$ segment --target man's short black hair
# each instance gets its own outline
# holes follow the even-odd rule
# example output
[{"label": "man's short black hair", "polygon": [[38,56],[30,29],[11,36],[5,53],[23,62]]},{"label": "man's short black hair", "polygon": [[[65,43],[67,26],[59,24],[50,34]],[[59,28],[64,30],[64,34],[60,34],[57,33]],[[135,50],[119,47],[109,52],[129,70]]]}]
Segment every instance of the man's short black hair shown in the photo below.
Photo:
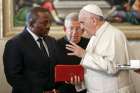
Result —
[{"label": "man's short black hair", "polygon": [[27,25],[31,22],[34,23],[39,16],[38,14],[41,13],[45,13],[49,16],[51,17],[50,14],[50,12],[46,9],[39,7],[35,7],[31,9],[27,15],[26,21]]}]

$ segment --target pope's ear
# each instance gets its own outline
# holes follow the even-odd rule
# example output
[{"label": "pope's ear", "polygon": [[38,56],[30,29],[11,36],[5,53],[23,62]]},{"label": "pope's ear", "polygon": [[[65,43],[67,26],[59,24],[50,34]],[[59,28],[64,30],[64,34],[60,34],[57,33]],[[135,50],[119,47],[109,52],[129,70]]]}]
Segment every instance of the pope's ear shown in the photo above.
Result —
[{"label": "pope's ear", "polygon": [[96,25],[97,20],[96,19],[94,16],[89,17],[91,18],[93,24]]}]

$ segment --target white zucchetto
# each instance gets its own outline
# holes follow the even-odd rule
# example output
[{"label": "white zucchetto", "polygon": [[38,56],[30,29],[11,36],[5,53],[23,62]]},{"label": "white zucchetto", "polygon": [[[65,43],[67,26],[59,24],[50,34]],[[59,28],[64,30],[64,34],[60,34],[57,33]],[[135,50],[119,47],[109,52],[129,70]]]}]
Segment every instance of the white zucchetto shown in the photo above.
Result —
[{"label": "white zucchetto", "polygon": [[96,15],[104,17],[101,9],[99,9],[101,8],[94,4],[89,4],[85,6],[81,9],[86,11],[88,11],[86,12],[92,13]]}]

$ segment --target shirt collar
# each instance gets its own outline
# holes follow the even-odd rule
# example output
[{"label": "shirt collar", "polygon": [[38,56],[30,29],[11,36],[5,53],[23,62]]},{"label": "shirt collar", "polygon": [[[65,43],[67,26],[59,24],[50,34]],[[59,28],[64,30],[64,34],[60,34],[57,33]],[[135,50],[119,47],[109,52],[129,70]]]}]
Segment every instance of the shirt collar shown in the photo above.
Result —
[{"label": "shirt collar", "polygon": [[35,41],[37,41],[39,37],[30,30],[28,26],[27,28],[27,31],[31,34]]},{"label": "shirt collar", "polygon": [[105,30],[109,23],[108,22],[104,22],[106,23],[102,23],[104,24],[96,31],[95,36],[101,35],[99,34],[101,33]]}]

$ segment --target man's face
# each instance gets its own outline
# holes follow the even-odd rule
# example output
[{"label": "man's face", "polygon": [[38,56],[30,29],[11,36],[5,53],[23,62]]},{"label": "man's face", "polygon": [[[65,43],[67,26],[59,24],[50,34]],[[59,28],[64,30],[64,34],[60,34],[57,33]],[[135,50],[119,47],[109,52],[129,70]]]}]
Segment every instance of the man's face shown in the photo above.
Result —
[{"label": "man's face", "polygon": [[88,36],[90,37],[95,34],[96,30],[95,22],[94,21],[91,15],[91,14],[88,13],[84,11],[81,11],[79,15],[79,19],[81,28],[82,29],[87,32]]},{"label": "man's face", "polygon": [[66,28],[66,35],[69,41],[76,43],[79,43],[82,35],[83,33],[83,31],[81,30],[79,21],[71,21],[71,25],[70,26]]},{"label": "man's face", "polygon": [[48,15],[44,13],[39,13],[38,16],[39,14],[38,18],[33,25],[33,28],[32,26],[33,30],[32,28],[33,32],[37,35],[43,37],[47,36],[50,29],[51,23],[50,19]]}]

